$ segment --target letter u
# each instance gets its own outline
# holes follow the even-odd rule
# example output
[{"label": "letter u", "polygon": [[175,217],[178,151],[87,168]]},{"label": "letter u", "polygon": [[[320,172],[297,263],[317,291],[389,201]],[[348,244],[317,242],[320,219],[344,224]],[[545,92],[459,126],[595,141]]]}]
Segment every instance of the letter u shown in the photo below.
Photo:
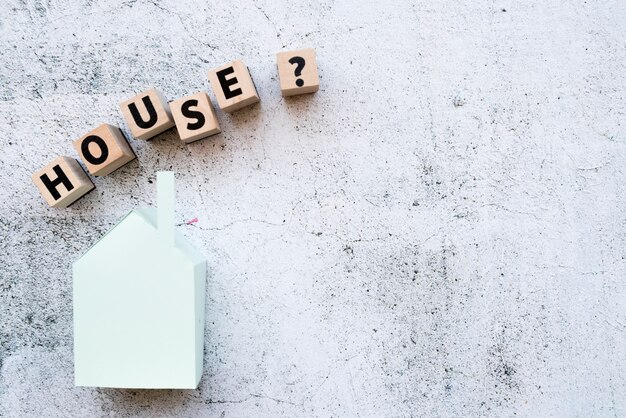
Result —
[{"label": "letter u", "polygon": [[138,110],[138,109],[135,103],[130,103],[128,106],[131,114],[137,126],[143,129],[148,129],[154,126],[157,122],[158,116],[153,104],[149,96],[144,96],[142,100],[147,111],[149,117],[147,121],[144,121]]}]

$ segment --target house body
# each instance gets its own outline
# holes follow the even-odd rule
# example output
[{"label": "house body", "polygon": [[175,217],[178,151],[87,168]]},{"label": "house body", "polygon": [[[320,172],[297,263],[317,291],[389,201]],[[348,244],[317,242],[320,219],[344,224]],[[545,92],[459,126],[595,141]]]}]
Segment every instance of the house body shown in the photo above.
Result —
[{"label": "house body", "polygon": [[158,210],[144,209],[132,211],[78,260],[73,267],[75,385],[80,386],[131,388],[196,388],[202,374],[203,359],[206,259],[174,231],[173,200],[173,173],[159,173],[157,184],[158,190]]}]

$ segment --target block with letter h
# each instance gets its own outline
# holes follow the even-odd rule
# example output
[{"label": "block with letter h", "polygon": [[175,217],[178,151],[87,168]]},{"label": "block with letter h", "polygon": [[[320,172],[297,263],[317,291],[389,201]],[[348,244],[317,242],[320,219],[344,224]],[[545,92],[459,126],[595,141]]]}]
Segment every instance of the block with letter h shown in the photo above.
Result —
[{"label": "block with letter h", "polygon": [[32,175],[32,179],[38,189],[48,204],[53,207],[58,208],[63,208],[67,207],[84,195],[95,188],[93,183],[83,169],[75,159],[67,156],[60,156]]}]

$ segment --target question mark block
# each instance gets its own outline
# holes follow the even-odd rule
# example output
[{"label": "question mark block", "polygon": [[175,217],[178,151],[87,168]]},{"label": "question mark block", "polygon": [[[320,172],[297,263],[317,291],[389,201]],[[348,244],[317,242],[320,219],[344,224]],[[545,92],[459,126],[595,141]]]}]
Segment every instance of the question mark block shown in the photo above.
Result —
[{"label": "question mark block", "polygon": [[281,92],[284,97],[303,94],[313,93],[319,90],[319,78],[315,50],[311,48],[290,51],[283,51],[276,54]]}]

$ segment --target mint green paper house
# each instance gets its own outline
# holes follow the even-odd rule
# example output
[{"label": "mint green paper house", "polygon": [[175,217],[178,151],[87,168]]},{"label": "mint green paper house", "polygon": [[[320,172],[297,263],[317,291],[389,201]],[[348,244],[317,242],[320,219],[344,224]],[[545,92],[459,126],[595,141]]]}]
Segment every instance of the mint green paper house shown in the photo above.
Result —
[{"label": "mint green paper house", "polygon": [[76,386],[128,388],[159,388],[196,389],[202,374],[203,364],[206,261],[174,228],[174,173],[160,171],[157,176],[157,210],[151,208],[133,210],[73,264],[74,349]]}]

